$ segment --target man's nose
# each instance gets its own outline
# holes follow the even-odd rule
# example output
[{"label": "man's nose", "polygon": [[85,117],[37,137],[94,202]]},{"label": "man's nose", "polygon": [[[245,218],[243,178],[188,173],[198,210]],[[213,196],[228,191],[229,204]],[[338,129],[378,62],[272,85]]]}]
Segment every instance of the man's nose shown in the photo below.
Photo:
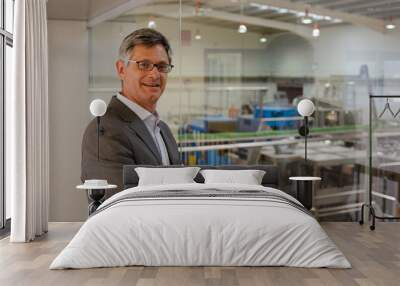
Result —
[{"label": "man's nose", "polygon": [[153,76],[154,77],[160,77],[160,72],[158,70],[157,66],[153,66],[153,67],[148,73],[148,74]]}]

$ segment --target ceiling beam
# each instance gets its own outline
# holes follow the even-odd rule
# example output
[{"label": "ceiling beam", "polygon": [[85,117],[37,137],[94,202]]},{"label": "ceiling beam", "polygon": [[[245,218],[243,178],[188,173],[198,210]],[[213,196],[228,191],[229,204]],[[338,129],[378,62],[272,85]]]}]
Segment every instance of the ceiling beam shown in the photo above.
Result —
[{"label": "ceiling beam", "polygon": [[[293,2],[286,0],[253,0],[259,4],[268,5],[283,8],[299,11],[305,11],[306,8],[311,13],[338,18],[344,21],[344,22],[351,23],[355,25],[362,26],[381,32],[385,32],[384,21],[361,15],[352,14],[335,10],[325,8],[321,6],[315,5],[310,5],[305,3]],[[210,0],[206,2],[210,7],[214,7],[216,8],[222,5],[226,5],[226,0]]]},{"label": "ceiling beam", "polygon": [[[374,17],[379,18],[380,18],[387,21],[393,19],[395,19],[399,17],[400,9],[400,7],[397,7],[390,10],[384,11],[375,12],[373,15]],[[367,11],[366,13],[368,13]]]},{"label": "ceiling beam", "polygon": [[116,6],[111,9],[104,12],[98,15],[89,18],[87,26],[91,28],[101,23],[106,21],[111,20],[135,8],[140,7],[146,5],[148,5],[148,0],[130,0],[128,1],[123,3]]},{"label": "ceiling beam", "polygon": [[229,21],[234,22],[263,27],[274,28],[276,29],[288,31],[306,38],[312,38],[312,28],[300,25],[293,24],[285,22],[278,21],[248,16],[229,13],[213,10],[208,13],[205,16]]},{"label": "ceiling beam", "polygon": [[397,3],[397,5],[388,7],[380,7],[379,9],[370,11],[366,10],[368,11],[359,12],[365,15],[378,16],[380,14],[385,13],[389,13],[393,11],[399,10],[400,8],[400,3]]},{"label": "ceiling beam", "polygon": [[154,5],[151,5],[143,6],[128,12],[125,14],[134,15],[156,15],[169,18],[177,18],[179,17],[179,13],[181,12],[181,17],[184,18],[188,18],[196,16],[195,13],[195,7],[183,5],[182,4],[181,11],[180,12],[179,6],[178,4],[158,4]]},{"label": "ceiling beam", "polygon": [[297,3],[301,2],[305,4],[324,4],[329,1],[333,1],[331,0],[292,0],[292,2],[297,2]]},{"label": "ceiling beam", "polygon": [[[312,38],[312,31],[311,27],[272,20],[255,17],[220,11],[213,9],[204,9],[203,12],[196,15],[195,11],[195,7],[187,5],[182,5],[182,18],[202,18],[202,17],[228,21],[236,23],[240,23],[262,27],[288,31],[299,35],[306,38]],[[143,14],[158,15],[163,17],[178,18],[179,16],[179,5],[173,4],[163,4],[159,5],[144,6],[133,10],[128,14],[137,15]]]},{"label": "ceiling beam", "polygon": [[390,7],[394,4],[396,4],[400,3],[400,0],[395,0],[397,1],[391,0],[383,0],[372,3],[370,2],[368,3],[363,3],[356,5],[351,5],[353,6],[346,8],[347,7],[343,7],[343,10],[350,12],[353,12],[361,10],[366,9],[381,7]]},{"label": "ceiling beam", "polygon": [[340,8],[344,6],[351,6],[367,2],[364,0],[341,0],[337,1],[329,1],[332,3],[327,3],[323,5],[324,7],[328,8],[337,9],[335,8]]}]

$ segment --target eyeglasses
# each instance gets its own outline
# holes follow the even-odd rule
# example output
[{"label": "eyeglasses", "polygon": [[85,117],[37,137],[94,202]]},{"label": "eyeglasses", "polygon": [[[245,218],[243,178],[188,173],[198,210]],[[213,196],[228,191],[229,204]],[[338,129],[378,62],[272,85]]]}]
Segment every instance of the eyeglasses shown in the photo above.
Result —
[{"label": "eyeglasses", "polygon": [[127,61],[129,62],[133,62],[137,64],[139,70],[144,71],[152,71],[155,66],[159,72],[162,73],[167,73],[171,72],[171,71],[174,66],[172,65],[163,63],[159,64],[155,64],[149,61],[145,60],[141,61],[137,61],[128,59]]}]

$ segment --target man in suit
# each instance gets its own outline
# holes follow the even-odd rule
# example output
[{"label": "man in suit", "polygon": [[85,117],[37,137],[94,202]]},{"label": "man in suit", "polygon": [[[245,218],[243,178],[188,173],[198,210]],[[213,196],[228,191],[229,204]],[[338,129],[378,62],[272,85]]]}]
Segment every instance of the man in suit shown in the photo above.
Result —
[{"label": "man in suit", "polygon": [[119,58],[116,62],[116,70],[121,82],[121,92],[112,98],[105,114],[101,119],[100,153],[98,161],[97,152],[97,127],[95,119],[90,122],[83,136],[82,149],[81,179],[107,179],[109,183],[118,185],[118,189],[113,192],[107,192],[106,198],[122,189],[122,168],[124,164],[137,165],[168,165],[181,163],[176,142],[167,124],[160,120],[155,107],[165,88],[168,74],[173,67],[171,63],[171,50],[167,39],[160,33],[152,29],[141,29],[135,31],[126,37],[121,44],[119,52]]}]

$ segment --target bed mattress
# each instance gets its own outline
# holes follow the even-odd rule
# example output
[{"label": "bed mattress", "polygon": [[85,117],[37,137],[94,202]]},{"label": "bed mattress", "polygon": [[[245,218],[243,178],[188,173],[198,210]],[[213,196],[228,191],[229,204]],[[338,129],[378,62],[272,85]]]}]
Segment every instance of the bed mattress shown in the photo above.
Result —
[{"label": "bed mattress", "polygon": [[295,199],[279,190],[262,186],[230,184],[194,184],[143,186],[124,190],[105,201],[99,208],[84,224],[72,240],[50,265],[50,269],[109,267],[136,265],[153,266],[277,266],[351,268],[350,264],[312,215]]}]

